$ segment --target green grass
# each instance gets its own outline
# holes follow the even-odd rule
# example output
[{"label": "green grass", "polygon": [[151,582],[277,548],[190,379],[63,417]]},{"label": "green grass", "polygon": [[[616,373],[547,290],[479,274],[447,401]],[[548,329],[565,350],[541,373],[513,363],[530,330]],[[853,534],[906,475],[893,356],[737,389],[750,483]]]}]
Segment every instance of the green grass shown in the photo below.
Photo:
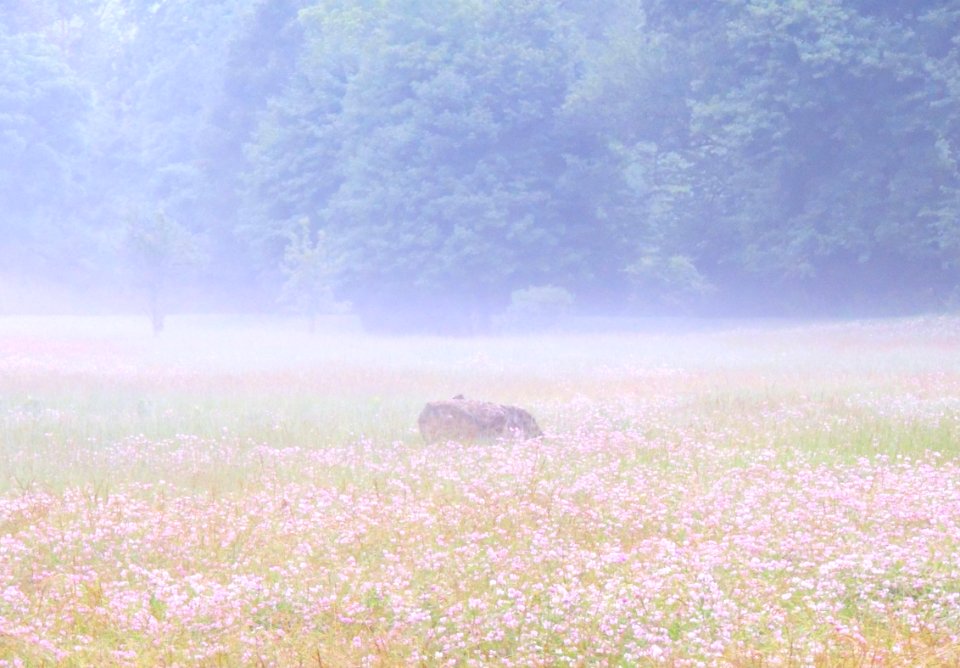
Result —
[{"label": "green grass", "polygon": [[[13,587],[0,595],[0,661],[24,657],[27,665],[281,664],[372,665],[581,665],[654,665],[669,661],[729,665],[812,662],[818,665],[934,665],[959,660],[960,619],[955,614],[960,484],[960,321],[948,318],[778,326],[744,323],[732,328],[626,334],[443,339],[431,337],[383,338],[343,332],[312,335],[282,321],[171,319],[168,333],[153,339],[141,321],[117,319],[0,319],[0,535],[25,546],[0,569]],[[423,402],[459,394],[526,406],[548,434],[541,443],[424,444],[415,429]],[[44,625],[53,649],[24,632],[4,635],[2,622]]]},{"label": "green grass", "polygon": [[[63,472],[62,449],[81,444],[92,451],[135,436],[158,442],[184,434],[212,440],[228,435],[242,443],[264,443],[274,447],[323,447],[362,439],[416,443],[415,418],[425,401],[461,394],[523,405],[533,410],[548,433],[568,433],[587,417],[604,420],[604,426],[654,439],[697,438],[726,446],[745,460],[767,448],[788,459],[797,450],[816,462],[844,462],[875,455],[918,457],[932,449],[954,457],[960,448],[957,388],[960,383],[960,351],[943,343],[953,320],[896,321],[798,328],[756,327],[671,334],[543,336],[467,339],[416,337],[395,339],[350,335],[311,335],[288,323],[234,320],[221,330],[217,319],[173,318],[164,337],[150,338],[138,320],[94,319],[14,319],[4,324],[21,341],[28,340],[45,366],[28,365],[0,377],[0,456],[7,460],[0,492],[28,480],[77,483],[120,474],[87,464]],[[29,442],[31,457],[17,456]]]}]

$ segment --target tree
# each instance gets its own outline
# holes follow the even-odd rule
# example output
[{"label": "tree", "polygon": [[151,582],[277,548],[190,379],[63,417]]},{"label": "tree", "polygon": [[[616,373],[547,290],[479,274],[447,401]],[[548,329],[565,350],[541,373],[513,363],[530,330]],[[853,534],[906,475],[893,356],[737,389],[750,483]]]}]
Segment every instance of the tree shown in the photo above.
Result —
[{"label": "tree", "polygon": [[184,273],[201,265],[203,260],[196,237],[183,226],[158,209],[153,216],[134,216],[128,225],[125,238],[125,249],[135,283],[143,289],[147,298],[153,331],[156,335],[163,331],[168,310],[169,291],[182,285]]},{"label": "tree", "polygon": [[328,244],[324,231],[312,231],[309,218],[301,217],[288,235],[288,243],[283,257],[282,270],[286,279],[281,290],[280,301],[308,319],[311,332],[315,329],[316,315],[341,310],[343,306],[336,302],[333,296],[333,278],[336,272],[336,266],[330,255]]},{"label": "tree", "polygon": [[376,4],[325,2],[302,12],[306,40],[301,75],[288,93],[272,107],[251,150],[251,187],[267,229],[281,230],[284,221],[303,215],[315,216],[342,258],[337,287],[370,321],[407,320],[403,326],[415,325],[420,318],[458,328],[503,306],[512,289],[542,282],[570,264],[562,255],[564,230],[553,188],[564,167],[563,146],[555,140],[555,113],[562,103],[571,74],[571,49],[558,6],[549,2],[482,5],[464,2],[438,3],[396,2]]},{"label": "tree", "polygon": [[6,268],[31,273],[61,274],[72,265],[76,217],[71,209],[84,190],[84,134],[90,111],[90,92],[65,62],[62,53],[37,33],[9,34],[0,29],[0,250],[6,259]]},{"label": "tree", "polygon": [[769,285],[768,299],[807,304],[804,308],[854,308],[872,303],[873,309],[902,299],[915,308],[920,293],[944,281],[933,240],[936,232],[922,213],[927,203],[939,198],[935,188],[937,131],[929,111],[927,63],[910,29],[911,17],[901,9],[895,12],[900,25],[850,3],[815,2],[786,4],[754,0],[730,0],[724,4],[729,17],[724,39],[713,52],[712,76],[703,81],[692,108],[693,143],[699,146],[699,160],[705,208],[725,241],[716,254],[716,262],[740,275],[733,287]]},{"label": "tree", "polygon": [[214,2],[125,0],[114,18],[117,51],[108,70],[97,74],[98,110],[91,160],[95,167],[98,216],[105,237],[115,236],[111,221],[124,219],[129,202],[149,202],[185,229],[203,250],[206,286],[223,294],[240,293],[252,282],[249,258],[241,254],[234,236],[235,213],[224,193],[229,181],[225,174],[243,167],[236,158],[245,137],[224,138],[220,125],[229,47],[255,4],[254,0],[218,0]]},{"label": "tree", "polygon": [[717,0],[521,0],[510,2],[395,0],[12,0],[0,7],[0,248],[8,259],[4,271],[42,273],[75,284],[110,279],[127,203],[150,202],[180,224],[210,257],[204,289],[229,295],[237,306],[252,290],[263,307],[289,282],[290,223],[307,216],[328,250],[335,296],[350,300],[370,325],[457,330],[481,325],[526,286],[556,285],[572,294],[580,311],[618,312],[626,308],[808,313],[930,309],[950,299],[960,279],[960,42],[960,9],[945,0]]},{"label": "tree", "polygon": [[960,8],[934,3],[918,15],[915,28],[924,52],[924,68],[931,78],[926,88],[928,107],[935,135],[934,143],[938,167],[932,183],[940,195],[927,202],[923,215],[935,228],[936,244],[942,255],[942,261],[951,273],[953,289],[950,298],[955,305],[960,299],[960,41],[956,38],[960,30]]}]

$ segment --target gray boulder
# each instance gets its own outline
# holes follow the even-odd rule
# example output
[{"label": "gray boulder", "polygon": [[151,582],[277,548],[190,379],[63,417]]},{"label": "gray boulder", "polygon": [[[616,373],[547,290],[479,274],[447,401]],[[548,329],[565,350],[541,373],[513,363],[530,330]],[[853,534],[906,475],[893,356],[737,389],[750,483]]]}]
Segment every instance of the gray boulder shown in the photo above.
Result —
[{"label": "gray boulder", "polygon": [[419,415],[418,424],[422,436],[426,442],[491,440],[501,438],[513,438],[528,439],[542,436],[542,432],[533,417],[526,411],[518,407],[467,399],[460,395],[452,399],[428,403]]}]

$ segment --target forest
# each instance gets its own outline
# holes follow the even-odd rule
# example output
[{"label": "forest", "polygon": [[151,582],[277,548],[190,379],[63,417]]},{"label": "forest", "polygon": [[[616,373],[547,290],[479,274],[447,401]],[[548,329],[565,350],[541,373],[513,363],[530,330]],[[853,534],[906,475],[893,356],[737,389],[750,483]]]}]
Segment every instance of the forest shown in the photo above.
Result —
[{"label": "forest", "polygon": [[533,315],[858,316],[942,311],[960,304],[960,5],[952,0],[165,0],[6,0],[0,14],[0,295],[43,284],[84,296],[97,309],[142,307],[161,329],[165,313],[186,310],[290,311],[306,315],[350,311],[373,329],[463,331]]}]

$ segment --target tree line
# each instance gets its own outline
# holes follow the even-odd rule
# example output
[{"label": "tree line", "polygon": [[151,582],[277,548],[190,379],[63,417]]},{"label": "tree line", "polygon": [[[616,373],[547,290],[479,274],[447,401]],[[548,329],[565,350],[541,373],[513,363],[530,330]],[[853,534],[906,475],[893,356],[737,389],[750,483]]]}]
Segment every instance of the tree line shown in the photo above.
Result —
[{"label": "tree line", "polygon": [[16,0],[0,7],[0,249],[5,275],[41,276],[78,286],[138,286],[158,317],[192,295],[229,307],[240,297],[259,308],[290,308],[308,314],[349,307],[374,326],[410,329],[483,327],[500,314],[571,309],[580,313],[789,314],[874,314],[945,308],[960,300],[960,8],[950,0],[720,0],[708,3],[677,0]]}]

